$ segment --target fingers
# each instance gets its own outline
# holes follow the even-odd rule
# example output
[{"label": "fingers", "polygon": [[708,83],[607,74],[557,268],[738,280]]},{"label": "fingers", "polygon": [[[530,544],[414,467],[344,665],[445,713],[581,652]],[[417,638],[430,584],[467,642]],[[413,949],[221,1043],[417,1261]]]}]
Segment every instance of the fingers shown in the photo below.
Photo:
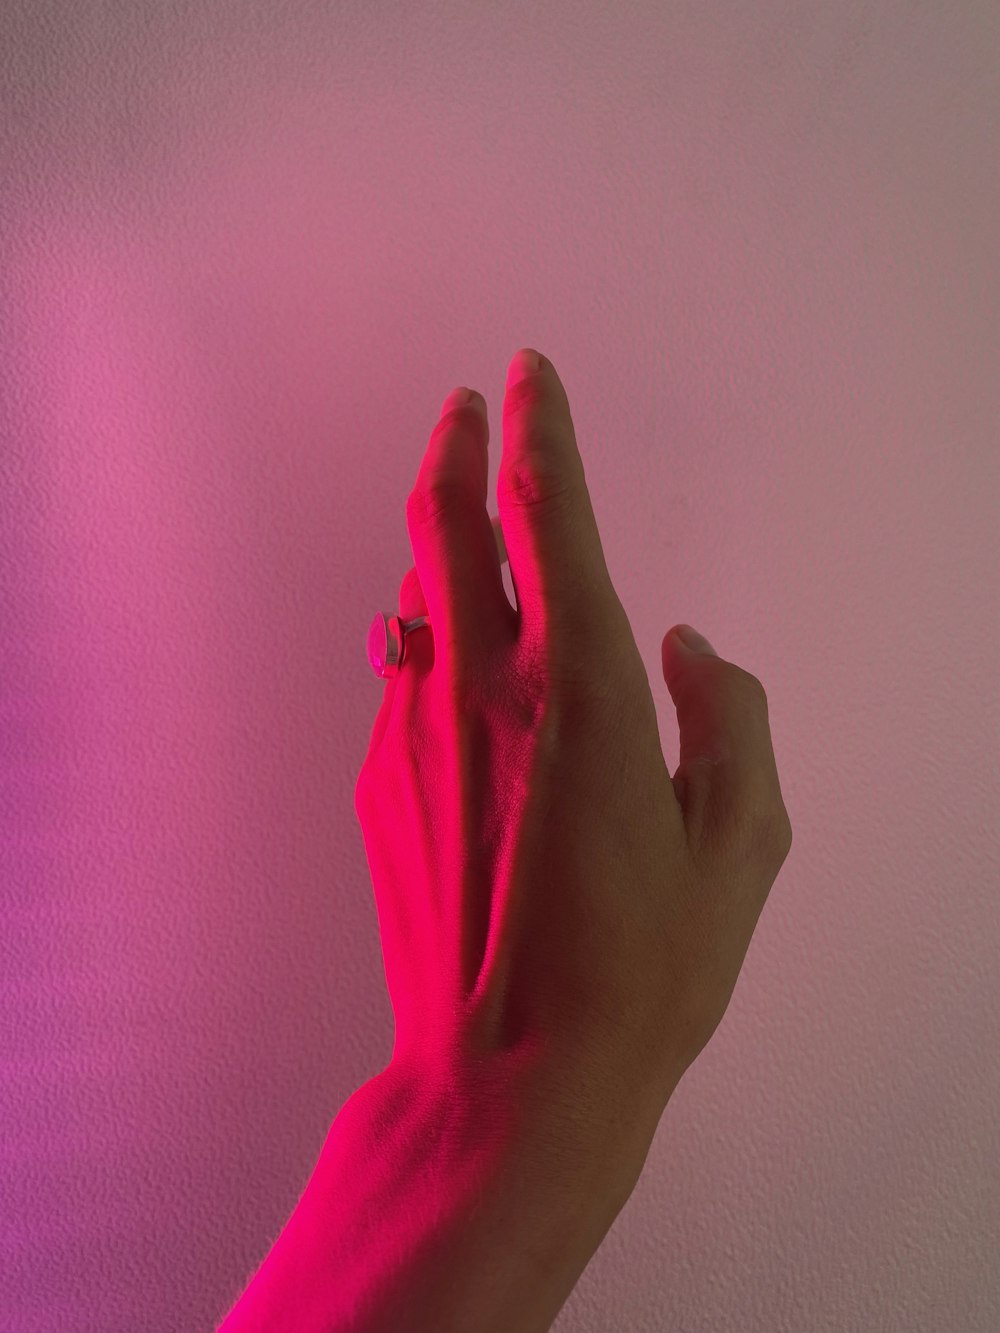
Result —
[{"label": "fingers", "polygon": [[705,639],[701,649],[687,647],[673,628],[665,637],[661,646],[664,679],[676,708],[680,741],[680,760],[674,781],[683,807],[689,845],[695,853],[702,847],[731,848],[736,837],[745,851],[747,840],[783,861],[791,845],[791,830],[780,789],[769,723],[767,697],[761,682],[747,671],[719,657]]},{"label": "fingers", "polygon": [[487,508],[489,432],[485,400],[474,392],[469,403],[460,405],[452,394],[445,400],[440,421],[434,429],[405,510],[416,568],[433,629],[434,660],[455,661],[457,656],[490,651],[501,637],[511,638],[517,620],[504,591],[496,541]]},{"label": "fingers", "polygon": [[[609,575],[577,443],[566,392],[551,362],[529,349],[522,349],[512,358],[508,371],[503,417],[503,453],[498,478],[498,503],[522,628],[530,634],[545,635],[571,623],[577,628],[601,624],[610,606],[621,609]],[[537,369],[530,369],[532,356],[537,360]]]},{"label": "fingers", "polygon": [[[373,726],[366,759],[371,759],[381,743],[393,709],[396,692],[400,684],[422,677],[432,667],[434,654],[432,633],[413,632],[405,637],[403,672],[384,678],[382,701]],[[398,615],[403,622],[427,616],[428,610],[416,569],[411,567],[401,582],[398,599]]]},{"label": "fingers", "polygon": [[[412,632],[405,638],[403,671],[384,679],[382,702],[373,726],[366,758],[371,759],[381,744],[393,710],[396,693],[399,688],[412,688],[434,665],[434,640],[432,629],[430,633]],[[429,610],[415,565],[409,569],[402,579],[398,597],[398,612],[401,619],[406,622],[428,616]],[[499,517],[493,517],[491,522],[499,565],[508,561]],[[512,610],[507,602],[508,615]]]}]

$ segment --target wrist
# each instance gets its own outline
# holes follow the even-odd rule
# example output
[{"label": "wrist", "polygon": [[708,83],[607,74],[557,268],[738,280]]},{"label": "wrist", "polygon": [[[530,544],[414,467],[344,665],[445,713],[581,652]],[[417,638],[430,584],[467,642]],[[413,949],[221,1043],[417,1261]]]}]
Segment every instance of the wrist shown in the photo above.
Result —
[{"label": "wrist", "polygon": [[477,1333],[547,1330],[638,1180],[641,1160],[583,1144],[577,1129],[537,1115],[538,1108],[499,1078],[452,1081],[450,1086],[391,1065],[353,1094],[335,1120],[301,1200],[268,1257],[220,1333],[266,1330],[270,1333],[373,1333],[393,1326],[421,1333],[477,1328]]},{"label": "wrist", "polygon": [[335,1266],[339,1274],[350,1273],[349,1318],[327,1325],[331,1333],[407,1328],[408,1333],[457,1333],[474,1327],[478,1333],[542,1333],[547,1330],[634,1188],[649,1144],[638,1157],[582,1138],[578,1127],[538,1115],[530,1099],[513,1096],[503,1080],[454,1081],[440,1086],[392,1066],[365,1086],[344,1126],[336,1121],[317,1169],[316,1205],[321,1216],[343,1216],[345,1177],[364,1181],[360,1198],[351,1195],[352,1220]]},{"label": "wrist", "polygon": [[591,1201],[608,1198],[621,1206],[632,1191],[640,1175],[665,1104],[657,1095],[626,1088],[619,1079],[613,1089],[603,1088],[595,1077],[582,1077],[531,1047],[502,1054],[493,1053],[478,1063],[467,1059],[449,1069],[434,1069],[425,1061],[412,1065],[396,1059],[365,1087],[372,1100],[360,1116],[361,1123],[377,1127],[381,1118],[403,1115],[422,1128],[444,1168],[450,1163],[460,1170],[477,1162],[483,1171],[522,1173],[529,1170],[540,1182]]}]

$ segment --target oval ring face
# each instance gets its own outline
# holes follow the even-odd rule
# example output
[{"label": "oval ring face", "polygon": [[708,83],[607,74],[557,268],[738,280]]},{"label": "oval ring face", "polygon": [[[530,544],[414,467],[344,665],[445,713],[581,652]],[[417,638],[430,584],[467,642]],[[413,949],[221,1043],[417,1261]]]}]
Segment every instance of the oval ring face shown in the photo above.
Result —
[{"label": "oval ring face", "polygon": [[384,613],[379,613],[374,618],[369,629],[367,640],[367,656],[375,676],[382,677],[389,673],[390,663],[398,656],[398,643],[393,646],[395,650],[390,655],[390,618]]}]

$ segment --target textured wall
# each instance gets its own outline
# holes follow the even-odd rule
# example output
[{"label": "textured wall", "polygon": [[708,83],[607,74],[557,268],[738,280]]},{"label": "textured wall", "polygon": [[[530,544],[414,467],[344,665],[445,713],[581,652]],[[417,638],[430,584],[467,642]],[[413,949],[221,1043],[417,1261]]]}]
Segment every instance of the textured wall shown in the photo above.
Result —
[{"label": "textured wall", "polygon": [[13,1333],[132,1333],[211,1328],[242,1288],[293,1209],[337,1108],[391,1053],[392,1020],[353,789],[381,692],[364,659],[366,628],[412,561],[403,508],[443,395],[463,382],[486,393],[496,442],[506,360],[523,343],[549,355],[567,386],[610,568],[648,667],[670,770],[678,763],[675,715],[659,669],[661,635],[685,619],[764,682],[794,847],[765,910],[727,1017],[667,1108],[641,1183],[559,1317],[560,1331],[992,1333],[1000,1323],[996,981],[1000,888],[998,181],[1000,7],[982,2],[566,4],[133,4],[6,0],[0,21],[3,159],[0,206],[0,1327]]}]

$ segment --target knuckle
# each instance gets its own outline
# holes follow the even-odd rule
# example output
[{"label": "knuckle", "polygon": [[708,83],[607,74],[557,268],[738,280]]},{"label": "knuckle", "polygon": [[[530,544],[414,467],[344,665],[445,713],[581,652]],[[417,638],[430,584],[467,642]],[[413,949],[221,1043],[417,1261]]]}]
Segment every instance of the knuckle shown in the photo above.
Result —
[{"label": "knuckle", "polygon": [[787,841],[790,841],[790,826],[783,805],[772,802],[761,816],[762,837],[769,849],[776,851],[784,847]]},{"label": "knuckle", "polygon": [[[574,582],[563,587],[564,596],[554,599],[547,605],[543,622],[535,626],[532,634],[521,635],[515,654],[518,676],[528,684],[536,700],[543,698],[561,712],[588,718],[610,712],[618,716],[630,707],[653,708],[648,678],[621,604],[612,593],[607,599],[592,584]],[[648,724],[648,711],[643,711],[642,724]]]},{"label": "knuckle", "polygon": [[398,600],[400,606],[413,606],[419,598],[422,598],[422,587],[416,566],[412,566],[403,577],[400,584]]},{"label": "knuckle", "polygon": [[745,823],[757,829],[767,824],[772,817],[773,791],[769,776],[758,761],[751,767],[745,768],[740,777],[736,807],[742,815]]},{"label": "knuckle", "polygon": [[568,625],[559,640],[563,645],[574,644],[573,651],[565,658],[562,668],[563,678],[585,705],[605,710],[620,721],[635,719],[637,731],[648,723],[648,705],[652,704],[652,697],[641,658],[634,648],[620,642],[606,624],[592,625],[585,621],[578,628]]},{"label": "knuckle", "polygon": [[783,802],[780,807],[780,811],[776,821],[776,829],[775,836],[777,848],[780,852],[782,861],[787,858],[793,844],[793,832],[791,822]]},{"label": "knuckle", "polygon": [[396,784],[399,776],[394,762],[385,762],[376,752],[367,756],[360,769],[354,791],[354,808],[359,821],[364,825],[383,805],[393,809],[397,798]]},{"label": "knuckle", "polygon": [[408,522],[431,528],[436,526],[468,501],[469,487],[463,480],[447,474],[439,474],[416,485],[411,491],[406,502],[406,514]]},{"label": "knuckle", "polygon": [[791,826],[783,803],[772,798],[759,800],[751,819],[749,840],[756,858],[769,864],[777,860],[780,865],[787,856],[791,846]]},{"label": "knuckle", "polygon": [[370,781],[366,764],[362,764],[354,789],[354,807],[356,815],[360,819],[363,815],[364,808],[367,802],[368,789]]},{"label": "knuckle", "polygon": [[733,795],[733,814],[745,837],[756,844],[762,840],[768,840],[779,824],[780,801],[776,798],[774,775],[767,763],[758,758],[755,762],[741,767],[738,783]]},{"label": "knuckle", "polygon": [[498,477],[498,495],[511,505],[527,508],[542,506],[550,508],[569,507],[573,501],[575,487],[563,470],[545,459],[544,455],[537,454],[522,457],[502,467]]}]

